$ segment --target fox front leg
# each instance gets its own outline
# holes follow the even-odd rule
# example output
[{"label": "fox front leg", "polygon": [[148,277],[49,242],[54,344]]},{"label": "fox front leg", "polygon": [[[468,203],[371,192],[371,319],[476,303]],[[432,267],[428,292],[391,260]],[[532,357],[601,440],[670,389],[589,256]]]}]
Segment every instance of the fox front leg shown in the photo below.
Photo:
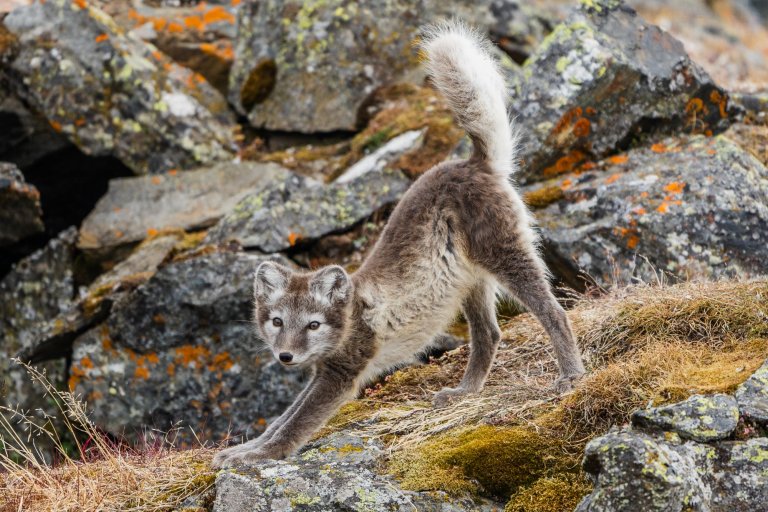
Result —
[{"label": "fox front leg", "polygon": [[354,397],[357,388],[353,379],[340,379],[330,375],[319,373],[308,386],[300,399],[283,414],[269,437],[264,440],[257,439],[222,451],[214,457],[213,466],[221,468],[267,459],[281,459],[291,454],[302,446],[345,402]]}]

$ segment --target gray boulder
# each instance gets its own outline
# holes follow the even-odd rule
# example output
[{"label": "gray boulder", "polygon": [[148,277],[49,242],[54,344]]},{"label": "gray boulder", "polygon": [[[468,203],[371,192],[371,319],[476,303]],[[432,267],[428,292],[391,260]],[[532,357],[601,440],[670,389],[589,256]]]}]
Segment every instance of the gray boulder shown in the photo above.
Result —
[{"label": "gray boulder", "polygon": [[397,202],[411,182],[398,170],[374,167],[353,179],[325,186],[295,174],[243,199],[233,210],[208,232],[207,241],[213,244],[235,239],[244,247],[271,253],[285,250],[299,243],[314,240],[324,235],[347,229],[385,205]]},{"label": "gray boulder", "polygon": [[264,189],[273,183],[284,181],[291,173],[274,164],[245,162],[241,163],[226,163],[173,175],[135,177],[118,179],[110,181],[108,192],[103,196],[81,226],[78,243],[78,248],[89,251],[107,251],[123,245],[143,240],[149,234],[171,229],[198,229],[211,226],[232,210],[237,203],[246,196]]},{"label": "gray boulder", "polygon": [[738,388],[735,395],[741,415],[748,420],[768,428],[768,360],[753,375]]},{"label": "gray boulder", "polygon": [[76,339],[73,346],[70,386],[88,401],[92,419],[101,427],[114,434],[137,438],[148,425],[166,431],[178,424],[183,426],[179,440],[192,440],[194,433],[203,439],[218,440],[230,434],[251,436],[263,428],[267,418],[277,415],[288,406],[301,387],[302,375],[284,370],[252,335],[251,314],[253,272],[264,258],[238,252],[209,252],[172,262],[162,267],[145,283],[116,300],[106,321]]},{"label": "gray boulder", "polygon": [[175,64],[153,47],[125,33],[101,10],[86,3],[57,1],[35,3],[15,9],[3,21],[6,28],[18,38],[19,48],[6,70],[17,94],[33,108],[43,114],[55,130],[62,133],[88,155],[115,155],[138,174],[184,169],[233,158],[234,122],[221,95],[203,80],[196,80],[193,73]]},{"label": "gray boulder", "polygon": [[401,490],[393,479],[377,474],[376,467],[383,455],[382,444],[346,435],[335,435],[310,445],[298,455],[283,461],[265,461],[257,465],[221,471],[216,480],[216,497],[212,512],[314,511],[348,510],[352,511],[415,510],[430,512],[448,512],[498,510],[487,502],[451,498],[443,492],[425,493]]},{"label": "gray boulder", "polygon": [[707,74],[688,58],[681,43],[657,27],[643,22],[631,8],[616,0],[587,1],[564,23],[557,26],[526,62],[512,93],[513,106],[527,143],[521,154],[526,163],[519,177],[523,181],[533,181],[570,171],[590,160],[614,152],[617,146],[625,146],[635,138],[651,132],[668,132],[683,130],[688,133],[711,133],[724,129],[728,122],[728,98],[726,93],[715,85]]},{"label": "gray boulder", "polygon": [[654,407],[637,411],[632,416],[632,426],[648,429],[675,432],[683,438],[701,442],[709,442],[728,438],[736,429],[739,418],[739,411],[736,399],[729,395],[720,394],[709,396],[695,395],[682,402],[662,407]]},{"label": "gray boulder", "polygon": [[376,88],[401,78],[419,67],[412,42],[420,25],[426,21],[423,0],[384,0],[377,2],[360,3],[336,0],[319,3],[268,0],[243,2],[238,14],[238,36],[235,43],[235,59],[230,75],[229,100],[257,128],[310,133],[357,129],[358,111],[366,99]]},{"label": "gray boulder", "polygon": [[605,286],[637,280],[655,282],[659,272],[678,277],[750,276],[768,273],[768,170],[753,156],[722,136],[712,138],[698,137],[671,139],[606,159],[591,167],[525,190],[528,196],[552,196],[552,203],[536,212],[548,255],[553,260],[563,262],[557,270],[568,279],[574,280],[573,264],[599,283]]},{"label": "gray boulder", "polygon": [[0,162],[0,246],[11,244],[21,239],[44,230],[39,193],[35,187],[25,182],[24,177],[15,165],[10,163]]}]

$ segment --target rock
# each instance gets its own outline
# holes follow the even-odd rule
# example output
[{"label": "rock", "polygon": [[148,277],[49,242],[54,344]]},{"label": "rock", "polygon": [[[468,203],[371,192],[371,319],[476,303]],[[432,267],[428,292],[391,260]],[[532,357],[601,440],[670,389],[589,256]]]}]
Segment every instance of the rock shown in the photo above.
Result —
[{"label": "rock", "polygon": [[759,275],[768,272],[768,171],[759,161],[724,137],[708,138],[697,136],[665,140],[649,147],[636,149],[581,168],[577,172],[525,189],[527,195],[545,195],[552,190],[550,205],[535,212],[542,231],[546,252],[550,259],[565,262],[557,272],[571,281],[575,280],[573,269],[567,262],[573,262],[597,282],[606,286],[638,280],[655,283],[660,272],[679,278]]},{"label": "rock", "polygon": [[14,164],[0,162],[0,246],[12,244],[21,239],[44,230],[39,193],[35,187],[26,183],[22,174]]},{"label": "rock", "polygon": [[423,1],[419,0],[392,0],[363,4],[341,0],[335,0],[319,3],[268,0],[243,2],[238,15],[238,36],[235,43],[235,60],[230,74],[229,99],[254,127],[308,133],[358,129],[358,111],[366,99],[376,88],[402,78],[419,67],[412,43],[420,25],[425,22]]},{"label": "rock", "polygon": [[421,145],[423,130],[411,130],[393,138],[381,147],[370,154],[364,157],[344,171],[336,180],[336,183],[348,183],[372,171],[381,171],[399,157],[407,152],[415,150]]},{"label": "rock", "polygon": [[351,181],[324,186],[302,177],[293,176],[281,182],[276,182],[262,191],[248,196],[239,203],[233,211],[209,231],[206,240],[210,243],[219,243],[235,239],[244,247],[251,248],[270,253],[286,250],[298,243],[312,241],[324,235],[345,230],[384,206],[398,201],[411,182],[398,170],[386,168],[382,170],[373,169]]},{"label": "rock", "polygon": [[715,85],[707,74],[688,58],[681,43],[657,27],[643,22],[633,10],[617,0],[587,1],[564,23],[557,26],[524,65],[521,78],[513,89],[512,100],[518,123],[527,139],[520,156],[526,161],[518,177],[522,181],[533,181],[570,171],[586,161],[612,153],[617,146],[625,146],[637,137],[652,132],[666,132],[683,130],[687,133],[711,133],[724,129],[728,123],[728,95]]},{"label": "rock", "polygon": [[[53,319],[69,308],[75,293],[72,269],[76,231],[73,226],[50,241],[48,245],[16,264],[8,275],[0,281],[0,404],[13,408],[19,407],[41,420],[44,415],[58,414],[56,408],[46,397],[42,385],[32,382],[24,369],[14,364],[9,358],[17,356],[17,352],[32,345],[43,322]],[[45,371],[50,382],[57,386],[66,380],[65,361],[60,359],[36,366],[39,370]],[[39,439],[39,448],[46,449],[46,439]]]},{"label": "rock", "polygon": [[19,39],[19,50],[6,70],[18,95],[36,110],[44,114],[54,129],[62,133],[88,155],[115,155],[138,174],[163,172],[174,169],[184,169],[233,158],[234,122],[221,95],[201,78],[195,78],[194,73],[173,63],[155,48],[127,35],[102,11],[83,2],[52,0],[16,8],[2,22]]},{"label": "rock", "polygon": [[264,427],[265,420],[282,412],[301,388],[300,373],[286,371],[269,355],[263,353],[261,343],[251,337],[252,280],[255,269],[265,258],[238,252],[209,252],[165,264],[149,280],[115,301],[107,321],[83,334],[74,342],[69,386],[88,401],[92,419],[109,433],[136,438],[148,425],[164,431],[181,424],[180,440],[189,441],[196,435],[202,439],[219,440],[230,434],[251,436]]},{"label": "rock", "polygon": [[701,442],[709,442],[728,438],[735,431],[739,418],[739,410],[736,399],[728,395],[717,394],[712,396],[695,395],[682,402],[666,406],[658,407],[635,411],[632,416],[632,423],[635,427],[675,432],[683,438]]},{"label": "rock", "polygon": [[641,510],[649,512],[749,512],[763,509],[768,499],[768,438],[755,438],[740,442],[729,441],[708,445],[689,442],[681,443],[675,435],[666,434],[664,439],[654,438],[642,433],[625,431],[611,433],[590,442],[587,446],[583,467],[596,482],[594,491],[579,504],[576,512],[616,512]]},{"label": "rock", "polygon": [[741,415],[749,421],[768,427],[768,360],[753,375],[738,388],[735,395]]},{"label": "rock", "polygon": [[178,63],[200,74],[221,93],[226,95],[229,73],[234,56],[232,40],[236,37],[236,14],[240,2],[196,2],[186,5],[179,3],[161,3],[142,0],[129,1],[123,0],[98,1],[101,8],[133,35],[155,46]]},{"label": "rock", "polygon": [[223,164],[182,173],[118,179],[110,181],[109,189],[82,224],[77,247],[89,251],[102,251],[142,240],[150,234],[169,229],[197,229],[210,226],[232,210],[235,205],[247,195],[261,190],[273,183],[285,180],[291,174],[277,165],[247,162]]},{"label": "rock", "polygon": [[377,474],[374,468],[383,455],[382,445],[375,441],[366,441],[356,436],[336,435],[310,445],[299,454],[284,461],[265,461],[253,467],[245,467],[221,471],[216,480],[216,498],[212,512],[257,512],[275,510],[289,511],[366,510],[414,510],[433,512],[498,510],[487,502],[451,498],[443,492],[426,493],[401,490],[393,479]]},{"label": "rock", "polygon": [[595,490],[580,503],[575,512],[628,512],[641,510],[645,512],[681,512],[685,510],[701,510],[702,497],[708,493],[697,472],[694,460],[689,456],[681,455],[664,443],[658,442],[649,436],[631,432],[614,432],[590,441],[586,447],[583,468],[595,480]]}]

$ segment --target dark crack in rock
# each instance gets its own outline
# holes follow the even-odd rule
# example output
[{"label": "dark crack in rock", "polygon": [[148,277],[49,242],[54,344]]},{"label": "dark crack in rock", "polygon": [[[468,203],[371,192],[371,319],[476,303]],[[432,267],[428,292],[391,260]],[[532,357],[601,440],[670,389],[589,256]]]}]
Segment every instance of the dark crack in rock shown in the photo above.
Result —
[{"label": "dark crack in rock", "polygon": [[315,240],[324,235],[347,229],[385,205],[398,201],[411,182],[398,170],[375,168],[350,181],[324,186],[311,180],[295,175],[281,182],[277,182],[261,191],[245,198],[208,233],[207,241],[215,243],[236,240],[244,247],[258,249],[264,252],[271,253],[285,250],[299,243]]},{"label": "dark crack in rock", "polygon": [[711,138],[696,136],[690,138],[668,139],[650,146],[611,157],[595,165],[536,186],[525,188],[526,194],[540,195],[548,190],[557,192],[552,203],[536,212],[547,252],[555,259],[573,263],[599,283],[606,286],[636,280],[656,282],[659,272],[678,278],[704,277],[709,278],[758,275],[768,272],[768,170],[752,155],[722,136]]},{"label": "dark crack in rock", "polygon": [[738,402],[739,410],[742,416],[751,421],[759,424],[768,428],[768,361],[765,362],[753,375],[738,388],[735,395]]},{"label": "dark crack in rock", "polygon": [[290,176],[289,171],[270,163],[243,162],[239,163],[226,163],[173,175],[151,176],[118,179],[110,181],[108,192],[100,200],[81,226],[78,243],[78,248],[89,251],[103,251],[142,240],[152,233],[174,228],[187,230],[209,227],[232,210],[240,200]]},{"label": "dark crack in rock", "polygon": [[708,442],[726,439],[733,433],[737,426],[739,418],[739,411],[736,399],[729,395],[721,394],[714,395],[695,395],[682,402],[665,406],[635,411],[632,416],[632,422],[633,426],[646,429],[674,432],[683,438],[701,442]]},{"label": "dark crack in rock", "polygon": [[311,2],[266,0],[243,2],[238,15],[238,36],[235,43],[235,60],[230,74],[229,99],[254,127],[307,133],[357,129],[358,125],[358,111],[368,96],[379,87],[399,79],[418,68],[416,52],[412,44],[420,25],[425,22],[423,0],[385,0],[363,3],[346,0]]},{"label": "dark crack in rock", "polygon": [[8,67],[7,72],[19,96],[46,117],[53,128],[66,136],[88,155],[114,155],[138,174],[155,173],[176,169],[185,169],[232,158],[234,153],[234,122],[222,96],[202,78],[174,63],[155,48],[124,32],[102,11],[83,2],[53,0],[36,3],[13,10],[4,20],[5,26],[18,37],[20,48]]},{"label": "dark crack in rock", "polygon": [[[253,273],[263,258],[239,252],[219,251],[168,263],[147,281],[115,302],[108,320],[80,337],[74,343],[69,386],[86,399],[95,422],[110,433],[136,438],[147,425],[166,431],[178,423],[193,430],[201,438],[218,441],[230,433],[252,435],[263,427],[266,418],[277,415],[289,405],[301,386],[302,374],[283,369],[252,334],[251,315]],[[191,431],[186,428],[181,432],[181,440],[193,440]]]},{"label": "dark crack in rock", "polygon": [[15,165],[10,163],[0,162],[0,246],[12,244],[30,235],[44,231],[39,193],[35,187],[25,182],[24,177]]},{"label": "dark crack in rock", "polygon": [[527,137],[521,155],[525,162],[519,178],[523,181],[538,180],[573,170],[589,160],[612,153],[617,146],[627,145],[635,137],[651,132],[683,130],[687,133],[712,133],[724,129],[728,122],[728,95],[715,85],[707,74],[688,58],[681,43],[657,27],[643,22],[633,10],[618,0],[583,1],[581,8],[549,35],[525,63],[520,81],[513,87],[512,100],[518,123]]},{"label": "dark crack in rock", "polygon": [[300,454],[283,461],[265,461],[256,465],[221,471],[216,480],[216,498],[212,512],[310,511],[349,510],[361,511],[414,510],[429,512],[489,511],[499,509],[484,501],[473,502],[469,499],[452,498],[441,492],[427,493],[401,490],[392,478],[376,474],[376,464],[384,455],[382,446],[379,442],[363,440],[357,436],[335,435],[308,446]]}]

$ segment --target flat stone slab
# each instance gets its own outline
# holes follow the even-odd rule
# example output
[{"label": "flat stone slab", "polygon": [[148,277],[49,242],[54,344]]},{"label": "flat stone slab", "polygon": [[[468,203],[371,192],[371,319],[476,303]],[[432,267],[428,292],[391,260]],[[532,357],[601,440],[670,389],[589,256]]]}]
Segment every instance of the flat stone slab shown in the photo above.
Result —
[{"label": "flat stone slab", "polygon": [[489,511],[498,509],[481,500],[453,498],[441,492],[418,492],[401,490],[393,479],[377,474],[375,470],[376,463],[383,455],[382,445],[375,441],[367,441],[358,437],[340,434],[313,443],[299,454],[284,461],[267,461],[257,464],[221,471],[216,480],[216,497],[212,512],[267,512],[272,510],[317,512],[335,510],[383,511],[388,510],[415,510],[431,512]]},{"label": "flat stone slab", "polygon": [[39,193],[35,187],[26,183],[22,174],[15,165],[10,163],[0,162],[0,246],[12,244],[28,236],[44,230]]},{"label": "flat stone slab", "polygon": [[117,179],[110,181],[109,189],[83,223],[79,233],[78,248],[85,250],[96,250],[118,246],[142,240],[152,233],[174,228],[188,230],[211,226],[231,210],[242,199],[248,195],[288,178],[292,173],[274,164],[266,163],[243,162],[221,164],[211,167],[181,173]]},{"label": "flat stone slab", "polygon": [[741,415],[750,420],[764,426],[768,426],[768,360],[753,375],[738,388],[735,395]]},{"label": "flat stone slab", "polygon": [[648,429],[653,429],[676,433],[683,438],[701,442],[708,442],[726,439],[733,433],[737,426],[739,418],[739,409],[735,398],[729,395],[721,394],[714,395],[695,395],[681,402],[667,406],[650,408],[636,411],[632,416],[632,426]]},{"label": "flat stone slab", "polygon": [[210,243],[219,243],[236,239],[243,247],[255,249],[268,253],[283,251],[299,243],[310,241],[322,236],[347,229],[385,205],[396,202],[410,186],[410,180],[398,170],[373,168],[348,182],[334,183],[326,186],[299,176],[293,176],[281,182],[276,182],[260,191],[245,198],[225,217],[209,231],[206,240]]}]

